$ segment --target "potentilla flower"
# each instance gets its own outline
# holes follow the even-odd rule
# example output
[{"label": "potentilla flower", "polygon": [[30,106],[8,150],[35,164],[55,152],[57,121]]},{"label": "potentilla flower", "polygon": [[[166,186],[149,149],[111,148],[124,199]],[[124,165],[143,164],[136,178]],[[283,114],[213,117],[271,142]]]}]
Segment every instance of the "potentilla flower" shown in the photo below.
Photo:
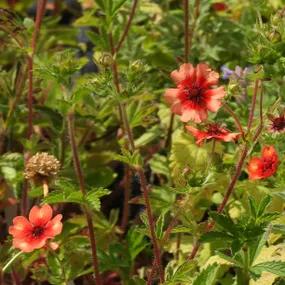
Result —
[{"label": "potentilla flower", "polygon": [[272,117],[268,118],[271,120],[270,130],[274,132],[282,133],[285,132],[285,112],[284,114],[277,117],[270,116]]},{"label": "potentilla flower", "polygon": [[253,157],[250,161],[248,165],[248,167],[249,179],[254,180],[260,179],[264,179],[273,175],[277,170],[279,162],[278,155],[276,151],[273,146],[265,146],[262,151],[262,156],[260,157]]},{"label": "potentilla flower", "polygon": [[211,70],[207,64],[200,63],[195,68],[191,64],[188,63],[181,65],[179,69],[172,72],[171,77],[178,87],[167,89],[164,95],[166,100],[171,106],[171,111],[180,116],[181,121],[185,122],[192,121],[199,123],[207,119],[208,115],[208,111],[215,112],[221,107],[221,99],[226,95],[224,87],[215,87],[218,84],[219,74]]},{"label": "potentilla flower", "polygon": [[9,227],[9,232],[13,237],[13,246],[25,252],[30,252],[36,249],[41,248],[46,245],[48,239],[51,239],[62,232],[62,222],[61,224],[62,215],[60,214],[56,215],[52,220],[53,211],[51,207],[46,204],[41,207],[35,206],[30,210],[29,216],[29,220],[23,216],[18,216],[13,219],[13,225]]},{"label": "potentilla flower", "polygon": [[200,130],[191,126],[186,126],[187,131],[191,133],[196,139],[196,144],[201,145],[205,140],[209,140],[213,139],[221,141],[228,142],[237,140],[240,135],[240,133],[232,133],[228,130],[227,129],[222,127],[217,124],[208,124],[205,130]]}]

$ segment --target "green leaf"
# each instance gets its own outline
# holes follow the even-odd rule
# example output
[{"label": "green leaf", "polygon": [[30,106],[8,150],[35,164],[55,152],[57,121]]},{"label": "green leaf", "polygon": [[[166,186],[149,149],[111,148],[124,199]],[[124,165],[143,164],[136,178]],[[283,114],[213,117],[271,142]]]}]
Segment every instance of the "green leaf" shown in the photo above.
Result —
[{"label": "green leaf", "polygon": [[143,251],[143,250],[148,244],[147,240],[145,238],[144,234],[143,234],[136,230],[136,228],[133,228],[129,230],[127,235],[128,247],[129,254],[131,258],[131,259],[133,262],[138,255],[138,254]]},{"label": "green leaf", "polygon": [[162,213],[159,217],[156,222],[156,235],[158,239],[161,239],[163,236],[163,231],[165,220],[165,213]]},{"label": "green leaf", "polygon": [[256,238],[258,239],[256,240],[250,241],[248,245],[249,245],[249,263],[250,265],[253,264],[253,263],[260,253],[263,247],[266,243],[268,236],[268,231],[261,236]]},{"label": "green leaf", "polygon": [[130,0],[117,0],[119,1],[114,1],[115,3],[113,8],[112,9],[112,16],[113,16],[118,12],[122,5],[123,6],[125,3],[126,2]]},{"label": "green leaf", "polygon": [[207,233],[206,233],[201,237],[200,241],[204,243],[209,242],[213,242],[221,240],[221,239],[226,242],[233,241],[234,237],[223,232],[212,231]]},{"label": "green leaf", "polygon": [[264,212],[269,205],[272,199],[269,195],[268,195],[264,197],[261,201],[259,205],[257,215],[258,217],[263,215]]},{"label": "green leaf", "polygon": [[218,267],[218,265],[219,264],[215,263],[208,266],[208,267],[202,270],[195,280],[194,279],[193,285],[206,285],[204,284],[210,285],[214,285],[214,283],[216,279],[216,275]]},{"label": "green leaf", "polygon": [[138,167],[136,166],[142,165],[142,159],[138,151],[136,151],[133,153],[123,148],[122,149],[122,155],[114,155],[114,160],[117,160],[125,163],[133,167]]},{"label": "green leaf", "polygon": [[161,133],[161,131],[159,127],[157,126],[155,126],[148,130],[144,133],[137,139],[135,141],[135,145],[136,147],[140,147],[145,145],[151,142],[155,139],[159,137]]},{"label": "green leaf", "polygon": [[263,273],[261,272],[269,272],[277,275],[278,276],[284,277],[285,275],[285,262],[279,261],[269,261],[267,262],[261,263],[253,266],[250,270],[254,275],[259,276]]},{"label": "green leaf", "polygon": [[168,274],[167,279],[165,284],[168,285],[176,285],[180,283],[181,282],[188,282],[187,284],[190,282],[192,274],[188,274],[194,269],[195,265],[191,262],[185,262],[173,270],[171,269],[173,268],[168,268]]},{"label": "green leaf", "polygon": [[236,226],[231,219],[231,218],[226,216],[222,214],[218,214],[214,212],[211,212],[210,215],[214,220],[217,224],[219,226],[226,231],[234,235],[238,235],[239,233],[239,232]]},{"label": "green leaf", "polygon": [[90,192],[89,190],[84,198],[84,199],[89,208],[95,211],[99,211],[101,206],[100,198],[109,194],[110,192],[109,190],[101,187],[99,188],[93,188]]}]

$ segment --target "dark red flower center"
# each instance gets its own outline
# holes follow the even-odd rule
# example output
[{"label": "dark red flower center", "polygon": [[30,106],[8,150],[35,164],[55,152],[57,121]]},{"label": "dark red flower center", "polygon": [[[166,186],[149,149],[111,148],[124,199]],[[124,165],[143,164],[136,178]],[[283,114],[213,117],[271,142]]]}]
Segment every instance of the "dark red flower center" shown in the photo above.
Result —
[{"label": "dark red flower center", "polygon": [[39,226],[38,226],[34,227],[34,228],[32,233],[33,237],[40,237],[44,232],[44,228]]},{"label": "dark red flower center", "polygon": [[281,116],[281,117],[274,118],[272,121],[272,128],[277,131],[281,131],[285,129],[285,116]]},{"label": "dark red flower center", "polygon": [[217,124],[211,124],[213,125],[209,125],[208,128],[208,133],[212,135],[220,135],[224,133],[223,130],[224,132],[224,130],[220,128]]},{"label": "dark red flower center", "polygon": [[199,87],[194,86],[192,87],[184,87],[184,91],[188,100],[190,100],[196,104],[199,105],[201,105],[201,102],[202,104],[204,100],[203,95],[203,89]]}]

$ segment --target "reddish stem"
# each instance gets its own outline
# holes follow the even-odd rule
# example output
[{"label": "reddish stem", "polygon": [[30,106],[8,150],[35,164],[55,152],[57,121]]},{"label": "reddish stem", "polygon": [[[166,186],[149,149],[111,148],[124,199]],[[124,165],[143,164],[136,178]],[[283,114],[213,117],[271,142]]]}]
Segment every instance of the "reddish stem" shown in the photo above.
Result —
[{"label": "reddish stem", "polygon": [[[148,220],[150,233],[153,246],[153,251],[155,259],[156,264],[159,269],[160,278],[160,282],[164,283],[164,274],[162,266],[160,260],[160,251],[157,240],[155,232],[155,226],[149,198],[148,194],[149,190],[147,184],[145,175],[142,167],[136,167],[136,171],[140,179],[141,187],[143,194],[146,207],[147,216]],[[127,137],[128,142],[128,146],[131,152],[135,152],[135,146],[131,127],[130,126],[124,104],[119,103],[119,108],[122,124],[123,122],[124,131]],[[115,57],[112,66],[113,74],[113,78],[116,89],[118,93],[120,93],[119,76],[117,63]],[[109,41],[112,54],[114,55],[115,51],[112,34],[110,32],[109,37]]]},{"label": "reddish stem", "polygon": [[129,221],[129,202],[131,191],[131,180],[132,176],[131,175],[132,173],[130,167],[126,165],[125,176],[125,183],[124,200],[122,217],[121,226],[122,231],[125,232],[126,229]]},{"label": "reddish stem", "polygon": [[159,273],[160,278],[160,282],[163,283],[164,281],[164,274],[163,269],[161,263],[161,256],[155,232],[155,223],[151,208],[150,202],[148,194],[149,190],[149,188],[147,185],[147,183],[145,175],[141,167],[138,167],[137,170],[138,176],[139,174],[140,182],[144,198],[147,214],[149,226],[150,234],[154,252],[155,260]]},{"label": "reddish stem", "polygon": [[132,21],[134,17],[136,9],[138,2],[138,0],[134,0],[133,3],[129,17],[126,25],[122,35],[120,39],[116,48],[115,49],[115,53],[119,53],[118,52],[122,46],[123,43],[127,36],[132,23]]},{"label": "reddish stem", "polygon": [[241,123],[238,117],[230,107],[230,106],[225,103],[223,106],[228,113],[232,116],[235,122],[237,127],[239,130],[241,134],[243,139],[245,139],[245,134]]},{"label": "reddish stem", "polygon": [[[84,197],[86,195],[85,182],[83,173],[79,157],[77,146],[75,139],[74,124],[74,117],[73,113],[69,113],[67,118],[68,130],[70,142],[75,173],[76,173],[81,193]],[[84,206],[85,207],[83,207],[86,218],[89,233],[90,245],[91,243],[92,257],[93,267],[95,275],[96,285],[102,285],[101,277],[99,271],[99,263],[97,255],[97,245],[95,236],[94,231],[92,216],[88,208]]]},{"label": "reddish stem", "polygon": [[184,18],[184,59],[185,63],[187,63],[189,59],[189,0],[183,0]]},{"label": "reddish stem", "polygon": [[[248,152],[248,148],[247,144],[244,144],[244,146],[241,152],[240,158],[237,164],[235,173],[234,174],[228,187],[225,195],[222,202],[218,208],[217,213],[221,214],[224,210],[232,193],[240,175]],[[190,260],[194,259],[200,247],[200,243],[197,241],[194,245],[194,246],[191,253],[188,258],[188,260]],[[209,222],[206,228],[206,232],[209,232],[215,225],[215,221],[210,221],[212,222]]]},{"label": "reddish stem", "polygon": [[254,114],[256,103],[257,94],[259,85],[259,79],[258,79],[256,80],[255,81],[254,91],[252,99],[251,108],[249,115],[248,125],[247,126],[248,130],[248,134],[251,128],[254,116]]}]

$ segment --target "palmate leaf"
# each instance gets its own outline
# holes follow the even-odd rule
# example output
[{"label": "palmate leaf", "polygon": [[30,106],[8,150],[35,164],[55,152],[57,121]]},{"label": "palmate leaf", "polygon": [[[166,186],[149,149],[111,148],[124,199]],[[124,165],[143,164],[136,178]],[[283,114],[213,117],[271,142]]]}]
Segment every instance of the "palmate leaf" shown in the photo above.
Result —
[{"label": "palmate leaf", "polygon": [[251,267],[250,271],[252,274],[254,279],[256,279],[260,277],[263,271],[264,272],[269,272],[281,277],[284,277],[285,275],[285,262],[279,261],[270,261],[266,262],[257,264],[252,267]]},{"label": "palmate leaf", "polygon": [[100,198],[109,194],[110,192],[109,190],[101,187],[99,188],[95,188],[90,191],[89,190],[87,194],[84,198],[84,199],[86,203],[92,210],[99,211],[101,206]]},{"label": "palmate leaf", "polygon": [[62,181],[58,185],[60,189],[52,192],[46,197],[43,200],[44,202],[49,204],[60,203],[76,203],[81,204],[86,206],[90,209],[96,211],[100,210],[101,203],[100,202],[100,198],[111,193],[107,189],[100,187],[89,190],[85,196],[77,189],[74,185],[67,181]]},{"label": "palmate leaf", "polygon": [[215,263],[210,265],[209,266],[201,271],[201,272],[194,281],[193,284],[194,285],[205,285],[205,284],[209,285],[213,285],[216,283],[214,283],[216,279],[216,275],[218,267],[218,265],[219,264]]}]

